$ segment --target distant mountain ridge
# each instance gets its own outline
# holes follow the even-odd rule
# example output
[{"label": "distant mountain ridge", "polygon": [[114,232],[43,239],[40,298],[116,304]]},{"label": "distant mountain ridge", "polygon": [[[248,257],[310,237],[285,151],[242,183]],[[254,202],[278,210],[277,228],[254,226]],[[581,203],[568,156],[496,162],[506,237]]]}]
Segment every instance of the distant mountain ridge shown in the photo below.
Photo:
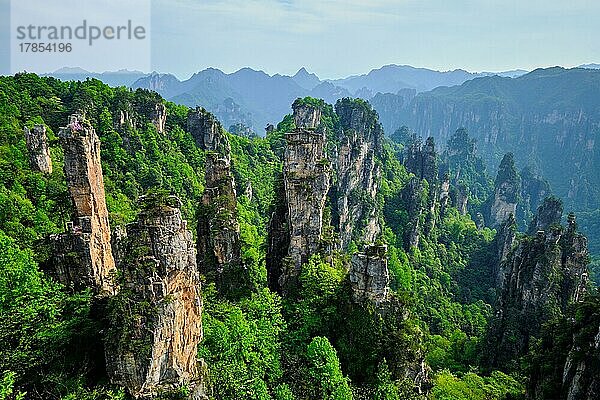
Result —
[{"label": "distant mountain ridge", "polygon": [[[112,86],[127,86],[133,88],[143,88],[155,91],[167,99],[188,106],[202,106],[214,113],[226,127],[240,123],[250,127],[260,134],[267,124],[275,124],[291,111],[288,106],[298,97],[310,96],[320,98],[332,103],[343,97],[358,97],[370,100],[379,93],[386,94],[396,94],[401,91],[423,92],[441,86],[450,86],[457,85],[480,76],[487,76],[493,73],[473,73],[461,70],[443,72],[403,65],[388,65],[365,74],[334,80],[322,80],[315,74],[302,67],[292,76],[276,74],[272,75],[249,68],[244,68],[229,74],[214,68],[208,68],[193,75],[188,79],[182,80],[171,74],[154,72],[147,74],[137,71],[123,71],[96,73],[86,71],[80,68],[64,68],[47,75],[56,77],[62,80],[84,80],[88,78],[96,78]],[[518,70],[498,73],[502,76],[516,76],[527,71]]]}]

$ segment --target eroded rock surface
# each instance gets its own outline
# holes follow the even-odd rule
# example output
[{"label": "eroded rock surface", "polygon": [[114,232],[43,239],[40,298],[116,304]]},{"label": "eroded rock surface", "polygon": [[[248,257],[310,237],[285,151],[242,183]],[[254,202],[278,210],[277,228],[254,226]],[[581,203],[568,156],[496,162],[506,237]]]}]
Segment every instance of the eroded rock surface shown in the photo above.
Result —
[{"label": "eroded rock surface", "polygon": [[109,295],[115,292],[114,278],[116,271],[111,244],[111,235],[106,204],[100,154],[100,142],[92,126],[79,115],[72,115],[68,126],[61,129],[59,135],[64,153],[64,171],[74,210],[73,221],[67,224],[67,233],[50,237],[54,246],[53,273],[60,282],[76,290],[90,287],[95,294]]},{"label": "eroded rock surface", "polygon": [[387,246],[383,245],[371,245],[365,246],[364,251],[353,254],[349,274],[349,278],[352,286],[354,298],[357,300],[367,299],[379,304],[388,298],[390,278],[387,263]]},{"label": "eroded rock surface", "polygon": [[502,160],[498,172],[495,183],[495,191],[490,210],[490,214],[489,223],[494,227],[498,226],[508,219],[510,215],[516,215],[516,211],[518,198],[521,189],[520,178],[515,168],[513,153],[507,153]]},{"label": "eroded rock surface", "polygon": [[336,104],[335,110],[340,119],[341,130],[338,134],[337,154],[334,160],[333,167],[338,179],[334,188],[334,200],[336,200],[336,211],[337,221],[333,223],[338,227],[341,248],[346,249],[351,240],[358,242],[373,243],[381,232],[378,205],[376,197],[382,172],[376,160],[381,154],[384,135],[383,130],[377,119],[375,112],[365,103],[343,99]]},{"label": "eroded rock surface", "polygon": [[501,269],[505,271],[500,294],[496,308],[496,315],[490,331],[492,365],[505,365],[508,361],[525,354],[528,350],[531,339],[538,336],[543,323],[553,318],[560,317],[570,304],[582,301],[588,280],[588,270],[589,256],[586,237],[578,233],[574,215],[569,215],[568,226],[553,225],[546,231],[538,231],[535,236],[527,236],[522,238],[515,244],[515,248],[508,254]]},{"label": "eroded rock surface", "polygon": [[207,399],[203,382],[204,367],[197,357],[198,345],[202,338],[200,281],[196,263],[196,251],[191,233],[181,216],[179,200],[173,196],[165,199],[149,198],[144,199],[143,210],[134,223],[128,225],[126,235],[121,235],[118,262],[122,276],[120,280],[121,292],[110,300],[110,326],[106,341],[107,370],[112,382],[126,387],[135,399],[148,399],[175,391],[185,385],[189,390],[189,399]]},{"label": "eroded rock surface", "polygon": [[35,126],[31,129],[24,127],[24,133],[29,156],[30,164],[32,169],[47,174],[52,174],[52,161],[50,155],[46,132],[46,127],[43,125],[33,125]]},{"label": "eroded rock surface", "polygon": [[201,108],[189,111],[188,120],[188,128],[199,146],[206,151],[205,172],[205,187],[198,213],[198,266],[201,272],[206,275],[208,279],[215,281],[219,290],[228,292],[248,285],[248,272],[242,263],[241,258],[240,228],[237,219],[237,196],[234,177],[231,168],[231,147],[227,136],[221,125],[212,114]]}]

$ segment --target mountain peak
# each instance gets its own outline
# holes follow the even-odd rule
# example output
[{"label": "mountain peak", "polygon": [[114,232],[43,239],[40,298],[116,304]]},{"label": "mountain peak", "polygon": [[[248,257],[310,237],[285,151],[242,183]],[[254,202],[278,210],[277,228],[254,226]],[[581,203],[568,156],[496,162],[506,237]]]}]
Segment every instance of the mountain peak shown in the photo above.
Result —
[{"label": "mountain peak", "polygon": [[305,67],[301,67],[297,72],[292,78],[299,86],[310,91],[321,83],[321,81],[316,74],[308,72]]}]

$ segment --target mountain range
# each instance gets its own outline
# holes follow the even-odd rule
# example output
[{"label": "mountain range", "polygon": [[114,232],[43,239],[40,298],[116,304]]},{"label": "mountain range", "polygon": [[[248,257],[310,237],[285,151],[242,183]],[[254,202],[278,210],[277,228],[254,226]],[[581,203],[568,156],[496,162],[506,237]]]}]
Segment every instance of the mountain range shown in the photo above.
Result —
[{"label": "mountain range", "polygon": [[293,76],[277,74],[269,75],[262,71],[245,68],[229,74],[214,68],[208,68],[192,75],[189,79],[181,80],[171,74],[154,73],[147,74],[137,71],[124,71],[92,73],[79,68],[64,68],[48,75],[64,80],[83,80],[89,77],[98,79],[111,86],[126,86],[154,90],[167,99],[191,107],[199,105],[214,113],[226,127],[239,123],[246,125],[259,134],[267,124],[275,124],[292,110],[288,107],[296,98],[307,96],[321,98],[330,103],[344,97],[357,97],[369,100],[379,93],[418,93],[431,90],[440,86],[453,86],[478,77],[494,75],[511,77],[523,75],[528,71],[518,70],[496,73],[485,72],[474,73],[459,69],[443,72],[403,65],[387,65],[369,72],[370,73],[331,80],[323,80],[303,67]]}]

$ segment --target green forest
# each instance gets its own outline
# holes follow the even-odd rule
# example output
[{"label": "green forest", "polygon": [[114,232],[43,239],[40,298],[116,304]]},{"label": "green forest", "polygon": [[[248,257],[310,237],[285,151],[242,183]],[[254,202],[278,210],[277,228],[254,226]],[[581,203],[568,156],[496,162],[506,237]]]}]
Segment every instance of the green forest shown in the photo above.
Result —
[{"label": "green forest", "polygon": [[[195,243],[203,231],[214,235],[214,218],[234,218],[239,234],[239,263],[230,271],[209,268],[214,261],[197,248],[205,269],[200,270],[202,337],[196,355],[208,399],[375,399],[489,400],[496,399],[563,399],[575,380],[583,392],[600,394],[600,350],[593,345],[600,325],[600,308],[594,262],[588,276],[589,253],[572,214],[568,216],[559,199],[540,195],[543,178],[531,176],[507,154],[498,171],[487,171],[467,130],[458,129],[446,144],[439,145],[404,127],[386,137],[369,102],[345,97],[333,106],[315,98],[297,99],[294,110],[318,110],[316,126],[303,132],[297,115],[289,114],[262,137],[230,133],[220,128],[214,135],[228,147],[223,154],[202,148],[190,130],[190,108],[166,101],[153,91],[108,86],[97,80],[69,81],[25,73],[0,78],[0,399],[143,399],[112,379],[105,360],[105,349],[127,339],[127,332],[112,330],[115,321],[144,316],[151,319],[153,305],[138,301],[127,305],[127,291],[101,301],[92,288],[72,288],[56,279],[52,272],[55,249],[51,237],[63,233],[74,212],[65,172],[65,153],[59,131],[78,113],[99,137],[103,179],[111,231],[126,228],[174,195]],[[324,156],[315,168],[330,173],[323,199],[322,224],[317,250],[300,259],[295,277],[282,290],[273,271],[290,271],[284,252],[294,244],[277,245],[280,238],[273,230],[275,216],[288,214],[284,229],[293,221],[291,200],[284,195],[299,178],[288,171],[291,132],[325,135]],[[356,281],[349,272],[364,253],[386,267],[385,301],[356,297]],[[23,129],[44,125],[52,164],[51,174],[33,169]],[[230,165],[236,198],[221,193],[207,206],[209,171],[218,171],[219,161]],[[345,181],[341,160],[346,148],[349,160],[359,160],[367,173],[347,176],[369,177],[369,186]],[[157,399],[192,399],[186,383],[151,396]],[[516,204],[512,217],[492,224],[490,215],[501,215],[505,204]],[[165,107],[165,125],[158,130],[153,116],[158,104]],[[127,342],[135,352],[151,352],[146,343]],[[141,261],[125,259],[138,272],[147,267]],[[560,209],[560,215],[544,225],[545,217]],[[375,240],[364,240],[376,223]],[[347,205],[351,218],[346,221],[341,204]],[[573,373],[565,364],[585,366]],[[203,121],[213,118],[195,110]],[[366,249],[384,249],[374,256]],[[116,279],[128,279],[121,271]]]}]

